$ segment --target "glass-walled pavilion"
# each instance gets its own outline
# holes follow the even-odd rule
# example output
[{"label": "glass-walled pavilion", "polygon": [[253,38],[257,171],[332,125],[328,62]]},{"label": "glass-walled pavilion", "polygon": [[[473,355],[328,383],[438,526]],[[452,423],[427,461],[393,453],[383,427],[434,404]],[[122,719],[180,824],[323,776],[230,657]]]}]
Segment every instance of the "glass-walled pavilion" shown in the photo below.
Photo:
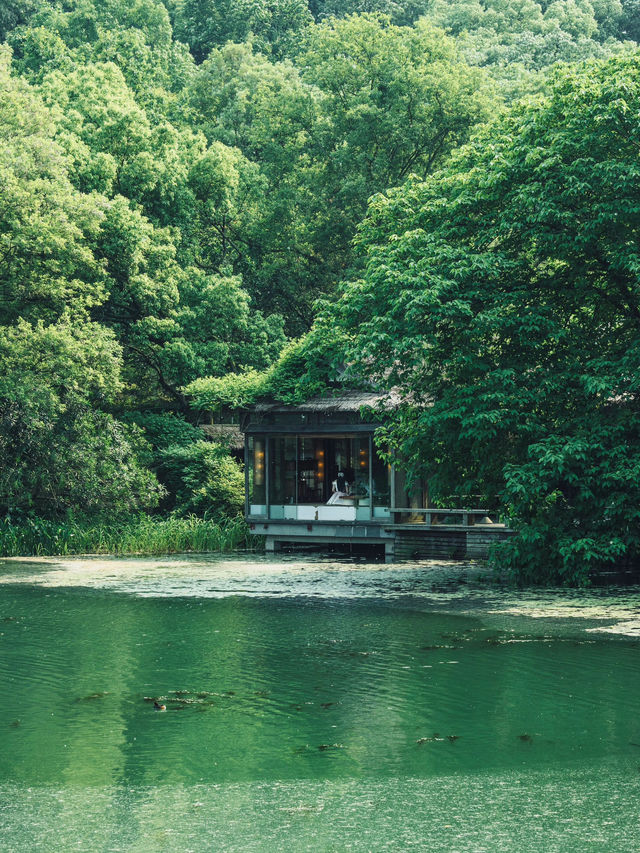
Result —
[{"label": "glass-walled pavilion", "polygon": [[245,437],[245,514],[253,533],[264,537],[267,552],[289,544],[319,545],[342,544],[383,547],[386,560],[421,557],[485,556],[491,543],[510,534],[496,513],[487,509],[430,507],[426,480],[409,484],[401,466],[396,468],[383,460],[376,447],[374,435],[379,423],[372,422],[381,404],[394,405],[391,396],[350,391],[339,396],[315,399],[298,405],[260,404],[245,413],[242,426]]},{"label": "glass-walled pavilion", "polygon": [[335,432],[305,431],[295,432],[291,426],[291,432],[251,432],[246,439],[247,517],[255,519],[318,521],[363,521],[390,518],[392,468],[381,459],[373,440],[373,429]]}]

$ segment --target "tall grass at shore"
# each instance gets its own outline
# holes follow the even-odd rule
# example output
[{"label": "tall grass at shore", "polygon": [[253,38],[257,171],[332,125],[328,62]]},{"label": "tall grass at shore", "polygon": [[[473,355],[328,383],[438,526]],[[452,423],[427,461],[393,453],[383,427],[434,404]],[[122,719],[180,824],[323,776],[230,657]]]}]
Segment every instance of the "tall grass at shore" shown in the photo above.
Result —
[{"label": "tall grass at shore", "polygon": [[240,517],[216,521],[195,517],[162,519],[158,517],[141,516],[125,521],[84,522],[76,521],[54,522],[36,518],[26,519],[19,524],[0,520],[0,557],[27,556],[54,556],[76,554],[135,554],[148,555],[187,552],[222,552],[244,547],[255,547],[255,538],[251,536],[244,520]]}]

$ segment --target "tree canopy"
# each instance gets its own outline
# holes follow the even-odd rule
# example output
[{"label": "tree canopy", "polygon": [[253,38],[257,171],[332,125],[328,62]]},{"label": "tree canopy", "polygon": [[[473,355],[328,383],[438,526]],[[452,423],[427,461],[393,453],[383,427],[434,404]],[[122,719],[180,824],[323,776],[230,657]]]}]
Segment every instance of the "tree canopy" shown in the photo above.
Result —
[{"label": "tree canopy", "polygon": [[399,413],[387,434],[418,472],[431,476],[435,497],[480,495],[484,501],[503,503],[519,535],[502,550],[502,562],[527,579],[585,580],[591,570],[624,556],[637,556],[640,546],[640,415],[638,391],[640,351],[639,230],[640,63],[637,56],[559,70],[551,81],[549,95],[530,101],[479,132],[442,172],[375,198],[357,239],[366,260],[366,275],[346,287],[334,314],[362,371],[381,384],[402,388],[411,406]]},{"label": "tree canopy", "polygon": [[100,515],[107,506],[113,515],[156,506],[162,492],[154,476],[139,463],[146,444],[140,431],[120,423],[102,409],[117,391],[120,384],[120,350],[112,335],[92,323],[72,322],[69,316],[56,323],[31,325],[22,319],[14,326],[0,328],[0,359],[3,369],[0,379],[0,452],[3,462],[0,474],[0,511],[14,518],[30,512],[49,518],[60,518],[73,508],[89,515]]}]

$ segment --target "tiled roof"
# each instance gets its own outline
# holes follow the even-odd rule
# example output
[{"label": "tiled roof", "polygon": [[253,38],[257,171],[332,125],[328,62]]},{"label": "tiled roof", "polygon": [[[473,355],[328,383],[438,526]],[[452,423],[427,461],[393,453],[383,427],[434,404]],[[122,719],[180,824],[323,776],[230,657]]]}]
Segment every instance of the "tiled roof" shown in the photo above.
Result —
[{"label": "tiled roof", "polygon": [[359,412],[363,407],[391,409],[397,407],[401,401],[400,395],[393,391],[351,391],[339,393],[334,396],[324,396],[312,398],[302,403],[293,404],[275,403],[259,403],[254,406],[253,410],[260,413],[275,412],[346,412]]}]

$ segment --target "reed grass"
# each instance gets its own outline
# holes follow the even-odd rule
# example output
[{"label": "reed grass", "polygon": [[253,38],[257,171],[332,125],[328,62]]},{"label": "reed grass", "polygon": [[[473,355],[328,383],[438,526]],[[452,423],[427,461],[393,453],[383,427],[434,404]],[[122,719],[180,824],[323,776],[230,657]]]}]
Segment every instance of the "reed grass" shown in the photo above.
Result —
[{"label": "reed grass", "polygon": [[123,521],[82,522],[78,521],[54,522],[32,517],[19,524],[0,520],[0,557],[27,556],[57,556],[79,554],[149,555],[188,552],[222,552],[245,548],[256,548],[257,538],[251,535],[244,519],[239,517],[215,521],[192,516],[186,518],[140,516]]}]

